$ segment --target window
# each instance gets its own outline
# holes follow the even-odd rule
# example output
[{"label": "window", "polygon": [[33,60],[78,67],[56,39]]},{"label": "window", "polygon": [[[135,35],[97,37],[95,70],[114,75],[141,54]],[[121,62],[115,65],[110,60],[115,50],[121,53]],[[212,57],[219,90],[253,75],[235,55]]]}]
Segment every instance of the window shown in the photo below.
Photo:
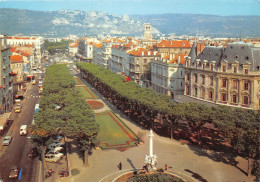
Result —
[{"label": "window", "polygon": [[249,90],[249,85],[248,81],[245,81],[244,84],[244,90]]},{"label": "window", "polygon": [[213,98],[213,91],[211,89],[209,92],[209,100],[211,100],[212,102]]},{"label": "window", "polygon": [[226,93],[222,93],[221,96],[223,102],[225,102],[227,100]]},{"label": "window", "polygon": [[226,87],[227,85],[227,80],[226,79],[222,79],[222,87]]},{"label": "window", "polygon": [[181,88],[182,86],[182,81],[181,83]]},{"label": "window", "polygon": [[248,74],[248,69],[245,69],[244,72],[246,74]]},{"label": "window", "polygon": [[237,95],[232,95],[232,101],[233,103],[237,103]]},{"label": "window", "polygon": [[205,75],[200,76],[202,77],[202,84],[205,84]]},{"label": "window", "polygon": [[205,69],[205,64],[202,64],[202,68]]},{"label": "window", "polygon": [[213,86],[213,76],[211,76],[210,79],[210,86]]},{"label": "window", "polygon": [[189,72],[186,76],[186,80],[189,81],[190,80],[190,76]]},{"label": "window", "polygon": [[194,80],[196,84],[198,80],[197,78],[197,74],[194,74]]},{"label": "window", "polygon": [[195,96],[197,96],[197,88],[195,88],[194,92],[195,90]]},{"label": "window", "polygon": [[182,75],[182,70],[181,72],[181,77]]},{"label": "window", "polygon": [[204,100],[205,94],[205,88],[202,88],[201,93],[201,98],[203,98]]},{"label": "window", "polygon": [[237,67],[235,67],[233,69],[235,74],[236,72],[237,74]]},{"label": "window", "polygon": [[249,97],[248,96],[244,96],[243,99],[243,104],[248,105],[249,105]]},{"label": "window", "polygon": [[189,95],[189,91],[190,87],[188,86],[186,86],[186,95]]},{"label": "window", "polygon": [[222,66],[222,71],[225,72],[226,72],[226,66]]},{"label": "window", "polygon": [[233,89],[237,89],[238,83],[238,81],[237,80],[233,80],[232,83],[232,87]]}]

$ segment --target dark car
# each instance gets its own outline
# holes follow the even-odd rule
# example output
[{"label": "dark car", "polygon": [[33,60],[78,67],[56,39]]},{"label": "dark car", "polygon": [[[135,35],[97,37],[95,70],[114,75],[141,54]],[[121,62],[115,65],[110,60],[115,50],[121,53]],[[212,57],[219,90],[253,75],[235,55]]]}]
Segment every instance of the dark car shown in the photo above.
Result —
[{"label": "dark car", "polygon": [[19,173],[19,168],[17,166],[13,166],[11,169],[10,173],[9,174],[9,178],[17,178]]},{"label": "dark car", "polygon": [[36,147],[35,147],[31,148],[31,149],[28,154],[28,157],[32,159],[36,157],[38,155],[38,151]]}]

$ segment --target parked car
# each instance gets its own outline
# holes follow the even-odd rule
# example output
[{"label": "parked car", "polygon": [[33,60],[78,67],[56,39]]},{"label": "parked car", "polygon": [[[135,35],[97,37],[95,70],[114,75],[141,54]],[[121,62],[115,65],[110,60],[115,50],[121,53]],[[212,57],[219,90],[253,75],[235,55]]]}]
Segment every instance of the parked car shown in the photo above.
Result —
[{"label": "parked car", "polygon": [[62,147],[63,144],[59,142],[54,142],[48,145],[49,150],[50,149],[53,149],[57,147]]},{"label": "parked car", "polygon": [[42,84],[42,80],[39,80],[39,84]]},{"label": "parked car", "polygon": [[45,157],[45,159],[46,162],[56,163],[60,161],[60,157],[54,156],[49,156]]},{"label": "parked car", "polygon": [[19,173],[19,168],[17,166],[13,166],[11,169],[10,173],[9,174],[9,178],[17,178]]},{"label": "parked car", "polygon": [[49,151],[51,152],[49,152],[44,156],[46,157],[50,157],[54,156],[55,157],[59,157],[60,159],[63,158],[64,154],[62,153],[56,153]]},{"label": "parked car", "polygon": [[63,150],[63,147],[54,147],[56,148],[52,148],[45,154],[47,155],[49,153],[58,153]]},{"label": "parked car", "polygon": [[2,145],[5,146],[6,146],[10,145],[12,138],[11,136],[5,136],[3,140],[3,141]]},{"label": "parked car", "polygon": [[60,135],[58,135],[54,137],[53,140],[55,142],[60,142],[61,141],[63,137]]},{"label": "parked car", "polygon": [[16,113],[20,113],[21,111],[22,106],[20,105],[22,104],[18,103],[14,106],[14,112]]},{"label": "parked car", "polygon": [[35,85],[37,83],[36,80],[32,80],[32,85]]}]

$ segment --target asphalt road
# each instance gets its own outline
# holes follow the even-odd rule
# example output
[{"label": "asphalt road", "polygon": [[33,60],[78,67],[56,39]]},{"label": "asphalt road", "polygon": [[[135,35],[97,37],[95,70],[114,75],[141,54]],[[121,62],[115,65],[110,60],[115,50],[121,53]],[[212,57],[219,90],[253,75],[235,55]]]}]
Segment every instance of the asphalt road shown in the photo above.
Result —
[{"label": "asphalt road", "polygon": [[[36,85],[30,85],[25,95],[26,97],[22,102],[22,109],[21,113],[12,113],[14,120],[11,127],[6,135],[11,135],[13,139],[9,146],[0,146],[1,155],[0,160],[0,178],[5,182],[11,181],[28,182],[37,182],[37,173],[38,169],[37,169],[39,161],[38,158],[31,159],[27,156],[31,147],[30,140],[26,137],[30,136],[30,132],[25,136],[20,136],[19,132],[21,124],[26,124],[29,126],[32,122],[35,104],[39,101],[38,92],[38,84]],[[10,171],[11,167],[17,165],[22,171],[21,180],[15,179],[10,179],[8,178]]]}]

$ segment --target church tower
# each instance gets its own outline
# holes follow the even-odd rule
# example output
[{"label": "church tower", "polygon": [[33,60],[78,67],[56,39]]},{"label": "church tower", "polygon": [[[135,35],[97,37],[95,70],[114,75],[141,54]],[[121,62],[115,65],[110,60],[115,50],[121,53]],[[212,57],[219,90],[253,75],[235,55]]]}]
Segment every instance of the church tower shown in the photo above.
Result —
[{"label": "church tower", "polygon": [[144,33],[144,39],[147,40],[153,40],[152,33],[152,27],[150,23],[145,23],[144,28],[145,28]]}]

